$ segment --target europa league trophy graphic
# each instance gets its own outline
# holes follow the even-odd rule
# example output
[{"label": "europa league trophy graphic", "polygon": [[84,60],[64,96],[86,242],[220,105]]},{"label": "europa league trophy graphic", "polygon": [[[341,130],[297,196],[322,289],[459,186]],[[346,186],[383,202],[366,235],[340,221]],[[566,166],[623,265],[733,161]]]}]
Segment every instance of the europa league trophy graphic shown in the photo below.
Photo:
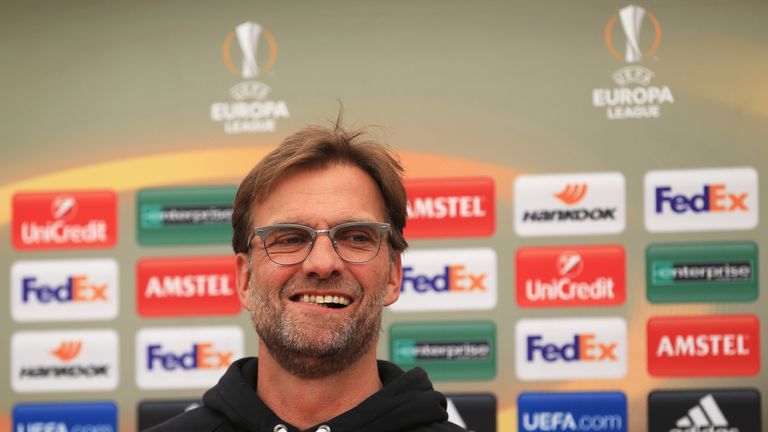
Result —
[{"label": "europa league trophy graphic", "polygon": [[623,29],[626,36],[626,49],[625,60],[629,63],[636,63],[642,60],[642,54],[639,45],[640,30],[645,13],[645,9],[639,6],[630,5],[620,9],[619,14]]},{"label": "europa league trophy graphic", "polygon": [[242,53],[243,62],[242,65],[242,77],[246,79],[258,77],[259,73],[259,68],[256,61],[258,41],[261,33],[261,25],[255,22],[244,22],[236,27],[236,34]]}]

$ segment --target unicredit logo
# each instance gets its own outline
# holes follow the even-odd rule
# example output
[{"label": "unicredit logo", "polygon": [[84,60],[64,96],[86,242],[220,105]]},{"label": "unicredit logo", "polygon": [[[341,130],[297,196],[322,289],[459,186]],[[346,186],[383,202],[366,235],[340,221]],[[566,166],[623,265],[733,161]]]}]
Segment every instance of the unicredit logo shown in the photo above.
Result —
[{"label": "unicredit logo", "polygon": [[522,307],[549,307],[612,306],[623,304],[626,298],[626,261],[623,247],[616,245],[591,245],[587,246],[552,247],[536,247],[519,249],[516,255],[516,302]]},{"label": "unicredit logo", "polygon": [[408,200],[407,204],[408,220],[406,228],[406,237],[467,237],[492,235],[495,230],[495,199],[494,184],[492,178],[477,177],[475,178],[413,179],[406,179],[405,184]]},{"label": "unicredit logo", "polygon": [[141,316],[195,316],[233,314],[239,313],[241,309],[235,290],[236,267],[234,256],[220,257],[149,258],[140,260],[137,264],[137,303],[138,311]]},{"label": "unicredit logo", "polygon": [[83,191],[79,192],[17,193],[13,199],[13,219],[12,224],[13,246],[20,250],[39,249],[101,248],[114,246],[116,242],[116,194],[111,191]]},{"label": "unicredit logo", "polygon": [[754,375],[760,372],[760,359],[759,323],[756,317],[751,315],[729,315],[723,316],[680,317],[662,317],[652,318],[648,323],[648,364],[650,375],[661,376],[711,376]]}]

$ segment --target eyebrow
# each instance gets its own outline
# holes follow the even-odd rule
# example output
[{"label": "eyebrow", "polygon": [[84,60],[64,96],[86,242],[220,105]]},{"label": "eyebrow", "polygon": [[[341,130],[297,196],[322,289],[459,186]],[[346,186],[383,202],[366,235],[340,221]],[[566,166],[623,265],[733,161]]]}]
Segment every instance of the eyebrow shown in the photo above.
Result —
[{"label": "eyebrow", "polygon": [[[355,222],[378,223],[382,223],[379,221],[362,219],[356,218],[358,219],[344,219],[335,223],[332,225],[330,225],[330,228],[346,223]],[[288,220],[272,223],[271,225],[278,225],[289,224],[300,225],[316,229],[316,228],[306,224],[306,223]]]}]

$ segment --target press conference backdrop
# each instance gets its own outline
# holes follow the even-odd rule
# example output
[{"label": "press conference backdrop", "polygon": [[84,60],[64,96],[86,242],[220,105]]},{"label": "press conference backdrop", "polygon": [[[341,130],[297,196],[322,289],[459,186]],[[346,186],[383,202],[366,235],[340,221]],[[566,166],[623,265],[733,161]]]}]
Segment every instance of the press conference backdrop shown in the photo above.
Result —
[{"label": "press conference backdrop", "polygon": [[761,281],[766,243],[765,204],[768,125],[768,4],[761,1],[547,1],[435,2],[26,2],[4,5],[0,20],[3,84],[0,243],[7,300],[0,330],[6,349],[0,363],[0,430],[33,431],[47,425],[58,429],[135,430],[161,408],[181,409],[199,398],[235,357],[257,354],[257,339],[234,296],[229,220],[234,189],[246,172],[288,134],[307,124],[331,124],[342,101],[348,127],[375,125],[373,132],[397,151],[406,169],[410,213],[401,300],[385,313],[378,354],[407,368],[417,364],[428,370],[437,388],[451,396],[451,417],[474,431],[559,430],[624,431],[765,430],[767,301]]}]

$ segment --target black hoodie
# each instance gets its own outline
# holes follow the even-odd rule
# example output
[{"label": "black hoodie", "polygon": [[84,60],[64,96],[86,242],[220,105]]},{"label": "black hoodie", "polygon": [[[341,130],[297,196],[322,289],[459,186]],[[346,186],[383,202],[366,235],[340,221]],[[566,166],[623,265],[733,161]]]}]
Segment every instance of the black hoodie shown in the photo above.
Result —
[{"label": "black hoodie", "polygon": [[[378,373],[383,384],[383,388],[352,409],[334,418],[305,430],[312,432],[454,432],[465,431],[460,427],[447,421],[446,400],[442,394],[434,390],[425,372],[418,367],[406,373],[394,364],[379,360]],[[188,431],[193,432],[299,432],[300,430],[277,417],[261,400],[256,393],[258,358],[249,357],[234,362],[216,385],[204,394],[202,407],[190,411],[152,428],[146,432]]]}]

